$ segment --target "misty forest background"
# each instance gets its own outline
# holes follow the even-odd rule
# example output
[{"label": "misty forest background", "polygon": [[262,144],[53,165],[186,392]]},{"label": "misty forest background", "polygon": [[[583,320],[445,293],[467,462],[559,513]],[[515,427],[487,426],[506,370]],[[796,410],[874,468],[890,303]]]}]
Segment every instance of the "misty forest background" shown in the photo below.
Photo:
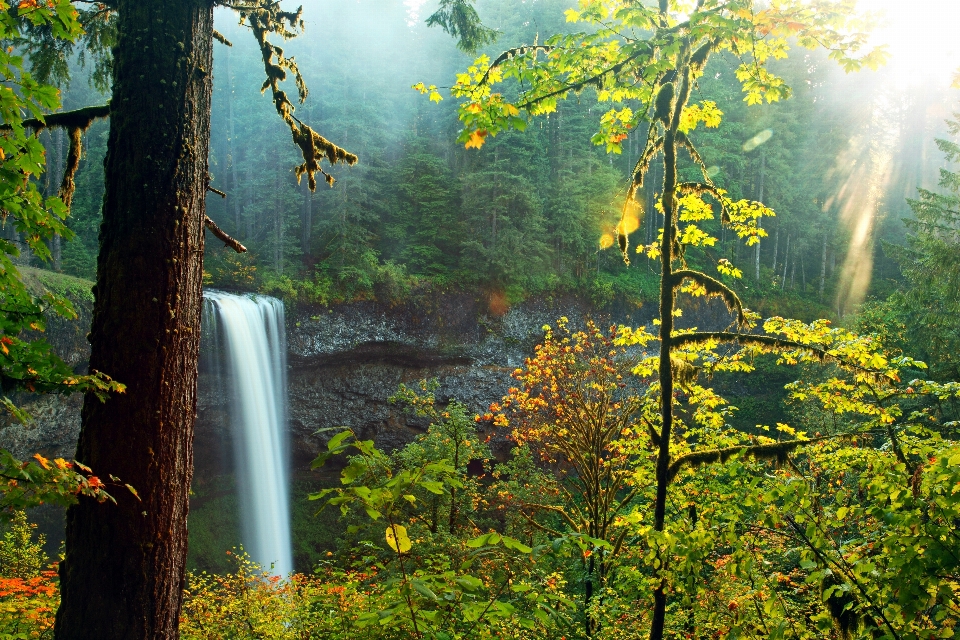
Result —
[{"label": "misty forest background", "polygon": [[[637,303],[655,299],[658,265],[641,257],[628,269],[612,242],[624,185],[639,151],[639,137],[633,136],[619,156],[591,143],[598,108],[593,91],[559,105],[558,111],[524,132],[504,132],[477,152],[454,142],[460,126],[453,99],[434,104],[410,88],[418,82],[445,84],[472,61],[444,33],[429,29],[409,6],[373,0],[350,3],[319,1],[305,5],[306,35],[285,44],[287,54],[295,56],[312,94],[296,115],[360,155],[361,164],[338,174],[337,188],[311,192],[293,174],[296,151],[270,100],[249,79],[262,63],[257,47],[224,11],[217,27],[235,46],[220,48],[216,57],[211,152],[212,185],[229,196],[208,195],[208,214],[251,251],[239,256],[210,241],[205,262],[211,286],[269,292],[290,299],[324,303],[376,296],[401,296],[412,286],[478,288],[504,293],[509,303],[535,293],[576,292],[603,306],[616,299]],[[843,317],[867,298],[886,299],[903,279],[889,246],[906,244],[908,200],[919,187],[935,187],[942,157],[933,144],[950,112],[946,89],[928,85],[904,93],[874,72],[846,75],[821,52],[804,52],[776,65],[796,93],[791,100],[748,109],[729,57],[715,56],[701,84],[702,94],[718,101],[725,125],[693,134],[715,178],[735,198],[763,199],[777,214],[757,255],[718,228],[712,261],[726,256],[745,271],[737,291],[754,310],[806,319]],[[90,129],[69,225],[78,237],[63,245],[58,267],[66,274],[94,278],[108,122],[98,122]],[[494,56],[502,47],[571,29],[563,20],[564,1],[487,2],[477,8],[502,35],[488,50]],[[101,102],[104,98],[79,71],[63,95],[65,110]],[[634,245],[654,242],[662,215],[647,215],[631,240]],[[62,151],[64,132],[44,133],[44,143]],[[52,166],[47,179],[55,190],[62,167]],[[647,180],[648,202],[653,204],[657,180]]]}]

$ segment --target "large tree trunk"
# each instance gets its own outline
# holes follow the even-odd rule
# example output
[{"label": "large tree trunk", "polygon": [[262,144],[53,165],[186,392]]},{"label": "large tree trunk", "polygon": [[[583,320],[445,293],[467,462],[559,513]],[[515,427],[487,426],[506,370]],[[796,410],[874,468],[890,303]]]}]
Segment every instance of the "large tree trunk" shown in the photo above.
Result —
[{"label": "large tree trunk", "polygon": [[66,558],[61,567],[62,603],[56,619],[56,639],[176,639],[186,559],[188,495],[193,465],[193,435],[200,328],[204,203],[206,185],[211,92],[213,0],[119,0],[119,44],[115,51],[114,88],[105,176],[105,196],[92,333],[91,369],[103,371],[128,387],[104,403],[89,395],[85,398],[77,459],[93,468],[102,479],[114,475],[137,488],[141,500],[122,490],[115,490],[118,505],[100,504],[84,499],[67,511]]}]

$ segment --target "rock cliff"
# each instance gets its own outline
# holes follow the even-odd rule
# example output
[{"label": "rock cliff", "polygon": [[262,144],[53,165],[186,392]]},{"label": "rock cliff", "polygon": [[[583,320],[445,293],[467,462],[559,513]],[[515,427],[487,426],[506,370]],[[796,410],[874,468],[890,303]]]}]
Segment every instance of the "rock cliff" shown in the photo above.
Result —
[{"label": "rock cliff", "polygon": [[[399,385],[437,377],[440,383],[439,400],[457,399],[480,413],[510,387],[510,372],[522,364],[542,335],[542,326],[565,316],[577,327],[589,316],[600,324],[623,323],[635,326],[649,324],[655,314],[654,305],[597,310],[575,297],[536,297],[506,308],[481,294],[420,292],[403,303],[358,302],[328,307],[298,305],[287,310],[287,331],[291,442],[295,466],[302,471],[326,438],[316,432],[333,427],[349,426],[388,450],[401,445],[427,426],[387,401]],[[23,457],[35,453],[72,458],[79,427],[80,396],[44,396],[20,399],[37,418],[30,426],[0,421],[0,445]],[[197,428],[197,474],[221,474],[230,457],[223,452],[229,445],[226,416],[230,399],[215,388],[201,365]],[[89,352],[86,336],[92,300],[87,296],[74,297],[80,319],[50,323],[48,339],[76,370],[84,370]],[[683,317],[683,324],[716,329],[729,324],[729,315],[719,303],[697,305]]]},{"label": "rock cliff", "polygon": [[[589,315],[601,326],[621,323],[636,326],[649,324],[657,312],[654,305],[593,309],[589,303],[573,297],[536,297],[511,306],[483,294],[420,292],[401,303],[363,301],[328,307],[301,305],[288,307],[286,315],[291,453],[293,465],[295,550],[298,569],[308,569],[335,530],[335,522],[321,534],[303,495],[325,479],[309,472],[309,464],[337,427],[352,427],[361,437],[374,439],[382,449],[392,450],[415,438],[428,424],[388,402],[400,383],[414,384],[420,380],[436,378],[440,384],[437,394],[439,401],[458,400],[480,413],[511,386],[510,373],[522,363],[542,337],[542,327],[565,315],[573,326],[582,325]],[[239,516],[232,475],[233,457],[228,415],[232,399],[204,362],[205,342],[201,355],[195,450],[196,469],[191,506],[191,565],[198,569],[223,570],[223,550],[239,543]],[[81,396],[44,396],[19,398],[37,418],[30,426],[0,421],[0,444],[23,458],[39,452],[47,456],[72,458],[80,425]],[[80,317],[76,322],[51,322],[49,340],[77,371],[84,369],[89,352],[86,336],[92,300],[88,295],[73,295]],[[728,327],[731,319],[722,304],[687,304],[682,324],[706,329]],[[62,511],[48,510],[34,514],[54,551],[62,536]],[[494,454],[506,456],[508,443],[502,438]]]}]

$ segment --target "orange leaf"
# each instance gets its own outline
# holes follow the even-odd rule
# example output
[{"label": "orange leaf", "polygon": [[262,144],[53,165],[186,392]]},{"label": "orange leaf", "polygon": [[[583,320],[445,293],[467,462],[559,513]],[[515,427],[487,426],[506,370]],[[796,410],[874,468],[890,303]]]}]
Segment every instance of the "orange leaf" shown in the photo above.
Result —
[{"label": "orange leaf", "polygon": [[469,149],[472,148],[480,149],[483,145],[485,141],[485,137],[487,136],[487,131],[483,130],[472,132],[469,139],[465,144],[465,148]]}]

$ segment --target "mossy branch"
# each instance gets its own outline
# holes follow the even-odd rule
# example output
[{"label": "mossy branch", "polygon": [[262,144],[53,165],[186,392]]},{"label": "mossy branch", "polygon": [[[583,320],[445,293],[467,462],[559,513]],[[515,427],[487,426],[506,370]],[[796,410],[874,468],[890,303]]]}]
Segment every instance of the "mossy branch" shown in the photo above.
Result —
[{"label": "mossy branch", "polygon": [[[68,130],[69,147],[65,165],[65,169],[58,194],[69,210],[76,187],[75,178],[83,152],[82,141],[82,134],[97,120],[109,117],[110,113],[110,103],[75,110],[44,115],[42,119],[36,118],[23,121],[22,126],[39,132],[46,128],[60,128]],[[0,125],[0,131],[10,131],[13,127],[9,124]]]},{"label": "mossy branch", "polygon": [[663,150],[664,137],[656,135],[658,132],[655,125],[651,124],[648,136],[648,141],[642,154],[635,165],[632,176],[631,188],[628,193],[628,200],[634,197],[637,191],[643,187],[645,176],[649,169],[650,164],[657,154]]},{"label": "mossy branch", "polygon": [[738,327],[744,327],[747,323],[742,302],[735,292],[718,280],[701,272],[690,270],[681,270],[673,273],[673,286],[675,290],[679,288],[685,280],[691,280],[704,290],[707,297],[720,297],[729,311],[736,314]]},{"label": "mossy branch", "polygon": [[709,169],[693,143],[689,139],[684,133],[678,131],[676,137],[677,145],[685,149],[693,162],[700,170],[703,176],[704,184],[708,191],[721,205],[722,210],[721,221],[724,225],[730,222],[729,215],[724,204],[725,200],[720,195],[709,174]]},{"label": "mossy branch", "polygon": [[[598,90],[602,90],[605,78],[618,75],[633,61],[652,52],[652,48],[641,48],[635,53],[621,61],[585,79],[564,85],[557,89],[525,101],[517,106],[527,110],[543,101],[571,92],[578,93],[591,86]],[[497,66],[495,62],[488,70],[480,84],[484,84],[491,71]],[[555,47],[536,46],[538,47],[523,47],[519,48],[551,50]],[[513,57],[504,58],[504,53],[497,59]]]},{"label": "mossy branch", "polygon": [[673,348],[687,348],[712,342],[723,344],[737,344],[756,347],[771,351],[783,352],[788,351],[805,351],[817,357],[821,363],[832,362],[843,368],[873,375],[875,379],[880,380],[885,374],[884,370],[872,369],[850,362],[822,347],[798,342],[791,340],[764,335],[743,334],[734,332],[696,332],[673,336],[670,343]]},{"label": "mossy branch", "polygon": [[271,43],[267,38],[272,33],[286,39],[294,37],[303,29],[302,7],[295,12],[283,12],[275,0],[258,0],[254,2],[226,2],[222,4],[240,12],[242,22],[248,23],[256,39],[261,52],[266,78],[261,88],[262,93],[270,88],[277,113],[290,128],[294,143],[300,148],[304,162],[295,169],[298,182],[305,173],[308,177],[308,186],[314,192],[317,185],[315,174],[320,172],[331,187],[335,180],[319,166],[324,157],[332,165],[339,163],[353,165],[358,161],[358,157],[331,142],[294,116],[295,107],[284,90],[280,89],[280,83],[287,79],[288,72],[293,74],[298,91],[299,102],[303,103],[307,99],[308,90],[302,75],[294,59],[285,57],[283,49]]},{"label": "mossy branch", "polygon": [[671,357],[671,368],[674,381],[679,386],[685,389],[689,389],[697,380],[699,369],[683,359]]},{"label": "mossy branch", "polygon": [[205,215],[204,223],[206,228],[210,230],[217,238],[224,242],[226,246],[231,248],[238,253],[244,253],[247,251],[246,247],[223,231],[212,219]]},{"label": "mossy branch", "polygon": [[215,29],[214,29],[212,33],[213,38],[217,41],[226,46],[231,47],[233,46],[232,42],[231,42],[221,33]]},{"label": "mossy branch", "polygon": [[668,478],[671,483],[683,467],[688,466],[695,468],[708,464],[719,463],[724,463],[736,455],[749,455],[761,460],[774,460],[780,463],[784,462],[788,454],[800,446],[814,442],[814,440],[793,440],[783,442],[758,445],[748,445],[698,451],[686,454],[678,458],[671,463],[668,473]]},{"label": "mossy branch", "polygon": [[807,445],[831,439],[850,439],[859,434],[840,434],[831,436],[823,436],[811,439],[800,439],[756,445],[743,445],[717,449],[712,449],[692,452],[679,457],[670,464],[669,471],[669,480],[672,482],[683,467],[688,466],[694,468],[708,464],[718,463],[724,463],[734,456],[739,455],[751,456],[759,460],[775,461],[779,464],[786,462],[787,456],[801,446]]},{"label": "mossy branch", "polygon": [[[22,126],[38,131],[49,128],[79,129],[85,132],[96,120],[110,117],[110,103],[87,107],[71,111],[48,114],[41,119],[30,119],[22,121]],[[13,127],[9,124],[4,124],[0,126],[0,131],[10,131]]]}]

